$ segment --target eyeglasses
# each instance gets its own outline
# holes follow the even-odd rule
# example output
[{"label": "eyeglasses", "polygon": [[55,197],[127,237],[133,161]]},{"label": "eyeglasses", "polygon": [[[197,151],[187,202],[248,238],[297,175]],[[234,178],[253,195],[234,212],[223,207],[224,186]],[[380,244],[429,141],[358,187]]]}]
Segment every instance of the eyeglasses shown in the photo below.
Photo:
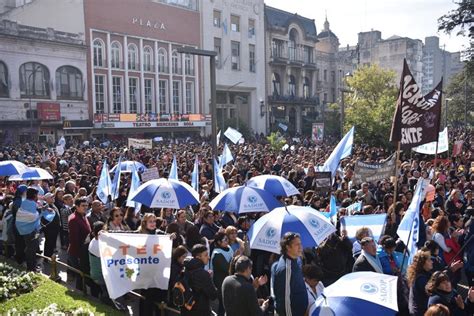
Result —
[{"label": "eyeglasses", "polygon": [[123,215],[121,214],[116,214],[115,213],[114,218],[120,217],[123,217]]}]

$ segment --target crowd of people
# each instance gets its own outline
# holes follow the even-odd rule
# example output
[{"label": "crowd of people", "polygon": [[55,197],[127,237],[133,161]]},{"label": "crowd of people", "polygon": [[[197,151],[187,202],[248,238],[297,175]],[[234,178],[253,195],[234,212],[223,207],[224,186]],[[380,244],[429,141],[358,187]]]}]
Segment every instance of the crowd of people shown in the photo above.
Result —
[{"label": "crowd of people", "polygon": [[[87,285],[93,295],[107,299],[107,291],[101,269],[98,236],[101,231],[169,235],[173,242],[171,273],[168,291],[153,288],[140,291],[145,298],[140,305],[140,315],[151,315],[156,312],[154,303],[163,301],[181,310],[182,315],[210,315],[212,311],[219,315],[305,315],[325,288],[346,274],[357,271],[370,271],[399,276],[398,303],[399,315],[474,315],[474,219],[474,136],[470,130],[456,129],[451,131],[450,140],[464,140],[462,153],[456,157],[440,157],[435,165],[432,157],[403,151],[400,157],[397,182],[386,179],[372,183],[353,184],[355,161],[378,162],[390,156],[393,150],[354,144],[351,156],[342,161],[332,188],[339,209],[335,225],[338,230],[316,248],[303,248],[298,232],[287,233],[281,239],[281,255],[250,248],[247,233],[253,223],[264,214],[252,213],[237,215],[233,213],[212,211],[208,203],[218,194],[213,191],[211,147],[204,139],[189,139],[156,144],[153,149],[128,149],[123,142],[109,142],[106,147],[97,140],[85,144],[70,142],[61,156],[43,144],[27,144],[0,148],[0,160],[17,160],[29,166],[39,166],[51,172],[53,180],[14,182],[5,177],[0,178],[0,212],[2,220],[3,255],[11,257],[31,271],[41,271],[37,255],[44,238],[43,255],[50,257],[61,251],[67,251],[68,264],[90,275],[92,279]],[[250,142],[229,147],[235,159],[222,168],[227,187],[243,185],[252,177],[263,174],[273,174],[287,178],[301,194],[279,199],[285,204],[308,206],[320,211],[328,211],[331,193],[317,191],[315,173],[328,157],[334,146],[325,143],[315,144],[309,139],[301,139],[286,150],[274,151],[262,136]],[[104,203],[95,195],[104,159],[113,167],[121,159],[142,162],[147,168],[157,167],[160,177],[168,177],[173,156],[177,158],[179,179],[190,184],[195,156],[199,161],[199,190],[200,204],[178,210],[149,208],[143,204],[139,211],[126,205],[131,183],[130,174],[122,173],[118,199]],[[434,201],[425,201],[421,204],[418,249],[412,263],[408,264],[403,243],[398,239],[397,228],[410,205],[418,178],[428,178],[430,173],[434,174],[431,182],[436,188]],[[340,225],[340,218],[346,215],[346,207],[360,200],[364,207],[354,215],[387,214],[385,230],[377,241],[368,227],[360,227],[353,242]],[[43,219],[36,227],[23,227],[16,222],[16,214],[20,208],[51,212],[55,217],[50,221]],[[174,286],[185,275],[193,292],[193,304],[177,306],[172,294]],[[467,294],[463,297],[456,292],[459,284],[468,286]],[[80,278],[76,278],[76,287],[83,287]],[[119,301],[112,301],[120,309]]]}]

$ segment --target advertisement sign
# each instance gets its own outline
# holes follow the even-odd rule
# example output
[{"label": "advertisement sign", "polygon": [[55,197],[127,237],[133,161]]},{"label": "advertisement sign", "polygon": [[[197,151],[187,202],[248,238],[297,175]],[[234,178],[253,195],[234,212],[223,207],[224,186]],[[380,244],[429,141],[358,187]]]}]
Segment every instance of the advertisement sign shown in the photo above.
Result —
[{"label": "advertisement sign", "polygon": [[324,138],[324,123],[313,123],[312,126],[312,141],[317,142],[322,142]]},{"label": "advertisement sign", "polygon": [[37,103],[38,119],[42,121],[60,121],[61,119],[60,108],[60,104],[58,103]]}]

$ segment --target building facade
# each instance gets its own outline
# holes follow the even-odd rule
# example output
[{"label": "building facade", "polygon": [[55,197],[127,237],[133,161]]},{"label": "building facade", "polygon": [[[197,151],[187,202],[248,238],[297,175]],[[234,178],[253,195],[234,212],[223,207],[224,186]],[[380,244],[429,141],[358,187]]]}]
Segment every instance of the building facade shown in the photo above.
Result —
[{"label": "building facade", "polygon": [[64,124],[71,127],[66,134],[80,136],[84,132],[73,129],[74,122],[79,122],[83,128],[87,128],[89,120],[86,73],[86,58],[87,50],[82,34],[68,33],[50,28],[42,28],[23,25],[13,21],[1,20],[0,26],[0,141],[7,143],[36,140],[53,143],[62,135],[67,132],[63,130]]},{"label": "building facade", "polygon": [[88,55],[87,74],[91,87],[89,91],[90,110],[93,114],[94,126],[93,134],[130,135],[147,137],[159,135],[163,133],[203,133],[207,122],[201,99],[200,63],[197,56],[178,54],[177,49],[184,46],[200,47],[200,14],[197,0],[182,1],[178,2],[170,0],[108,0],[104,1],[84,0],[86,39],[89,50]]},{"label": "building facade", "polygon": [[[259,133],[266,132],[267,113],[265,101],[265,48],[264,7],[263,0],[217,0],[213,1],[202,1],[202,49],[217,51],[216,83],[217,89],[216,96],[218,126],[230,125],[234,128],[239,129],[240,125],[246,125],[254,132]],[[210,102],[210,75],[209,62],[205,60],[203,74],[206,85],[203,93],[204,97],[204,104],[207,110]]]},{"label": "building facade", "polygon": [[369,32],[361,32],[358,36],[359,60],[359,65],[365,65],[376,64],[385,69],[389,69],[395,71],[397,75],[397,80],[400,78],[403,70],[403,60],[406,59],[412,73],[417,83],[422,84],[422,79],[423,75],[422,70],[422,41],[420,40],[397,36],[395,35],[387,39],[382,39],[381,31],[371,31]]},{"label": "building facade", "polygon": [[435,87],[442,78],[444,79],[443,84],[444,88],[448,86],[452,77],[462,71],[463,67],[463,64],[460,59],[460,52],[452,53],[447,51],[443,48],[440,47],[439,39],[437,36],[425,37],[425,42],[423,48],[423,60],[422,58],[423,66],[423,93],[425,94],[435,88]]}]

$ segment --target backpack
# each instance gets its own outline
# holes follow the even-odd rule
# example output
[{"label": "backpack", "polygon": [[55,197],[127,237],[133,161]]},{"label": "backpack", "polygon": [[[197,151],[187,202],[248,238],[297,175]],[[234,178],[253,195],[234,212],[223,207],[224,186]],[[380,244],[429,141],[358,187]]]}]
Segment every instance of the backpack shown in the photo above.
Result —
[{"label": "backpack", "polygon": [[193,307],[196,302],[193,291],[190,285],[190,275],[182,271],[179,276],[177,281],[173,287],[171,291],[171,299],[173,304],[178,307],[183,308],[183,306],[186,310],[190,311]]}]

